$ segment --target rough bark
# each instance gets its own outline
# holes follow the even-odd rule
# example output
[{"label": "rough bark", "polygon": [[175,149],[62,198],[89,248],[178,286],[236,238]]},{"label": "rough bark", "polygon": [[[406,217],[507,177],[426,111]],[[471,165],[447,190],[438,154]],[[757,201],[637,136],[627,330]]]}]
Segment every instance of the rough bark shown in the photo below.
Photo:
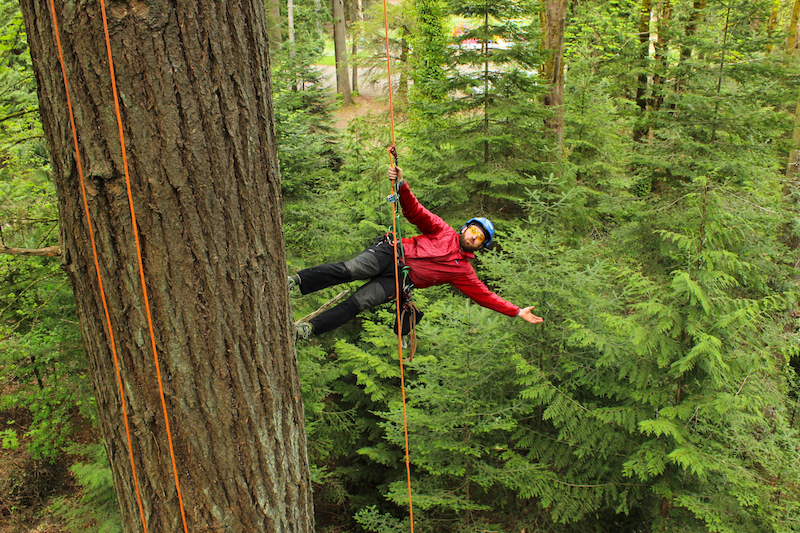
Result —
[{"label": "rough bark", "polygon": [[[189,531],[243,532],[312,531],[313,521],[302,404],[290,323],[278,168],[273,125],[265,12],[263,1],[185,0],[118,1],[108,4],[110,34],[148,299],[153,318],[156,350],[154,355],[148,330],[99,3],[57,0],[55,7],[75,115],[87,195],[130,423],[133,458],[149,533],[184,532],[177,495],[180,486]],[[50,149],[59,202],[64,267],[74,286],[83,337],[93,373],[96,400],[126,532],[143,532],[111,349],[80,190],[78,171],[50,7],[48,1],[21,1],[38,85],[41,115]],[[164,413],[170,424],[179,484],[174,479]],[[162,409],[155,358],[162,373],[166,410]]]},{"label": "rough bark", "polygon": [[342,95],[344,105],[348,105],[352,104],[351,90],[348,75],[347,46],[346,48],[346,26],[344,6],[343,0],[332,0],[333,31],[336,72],[337,92]]},{"label": "rough bark", "polygon": [[545,75],[550,85],[544,100],[546,106],[552,108],[552,116],[548,121],[547,126],[554,139],[557,149],[560,154],[563,141],[564,120],[563,113],[564,86],[563,52],[564,44],[564,35],[568,0],[547,0],[544,13],[544,46],[549,55],[548,59],[545,65]]},{"label": "rough bark", "polygon": [[290,45],[290,56],[293,60],[296,54],[295,47],[295,35],[294,12],[294,4],[293,0],[287,0],[287,21],[288,41]]}]

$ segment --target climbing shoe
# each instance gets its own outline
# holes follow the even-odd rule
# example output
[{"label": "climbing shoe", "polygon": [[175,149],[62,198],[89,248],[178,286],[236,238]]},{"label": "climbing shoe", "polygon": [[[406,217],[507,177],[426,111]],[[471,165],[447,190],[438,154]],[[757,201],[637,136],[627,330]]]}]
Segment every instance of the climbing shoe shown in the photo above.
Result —
[{"label": "climbing shoe", "polygon": [[304,322],[295,325],[295,342],[301,339],[304,340],[308,339],[313,333],[313,329],[310,323]]}]

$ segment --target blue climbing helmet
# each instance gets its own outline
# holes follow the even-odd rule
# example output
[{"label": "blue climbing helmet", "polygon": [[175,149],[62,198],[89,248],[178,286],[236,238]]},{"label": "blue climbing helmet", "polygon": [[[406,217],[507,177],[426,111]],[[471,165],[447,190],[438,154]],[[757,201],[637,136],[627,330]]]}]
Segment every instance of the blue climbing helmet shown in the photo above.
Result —
[{"label": "blue climbing helmet", "polygon": [[493,240],[495,229],[493,223],[488,219],[484,217],[476,217],[469,220],[462,226],[461,231],[465,228],[473,224],[477,225],[483,229],[486,239],[483,244],[484,248],[488,246]]}]

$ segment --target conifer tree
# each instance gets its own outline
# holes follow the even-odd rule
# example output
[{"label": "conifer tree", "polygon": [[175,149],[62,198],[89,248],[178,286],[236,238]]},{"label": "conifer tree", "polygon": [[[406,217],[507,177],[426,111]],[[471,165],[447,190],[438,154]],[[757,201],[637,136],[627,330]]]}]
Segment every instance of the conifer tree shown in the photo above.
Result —
[{"label": "conifer tree", "polygon": [[525,181],[525,174],[549,172],[550,167],[537,156],[551,148],[551,143],[542,137],[541,128],[547,114],[540,103],[543,87],[538,82],[540,27],[534,22],[538,14],[537,6],[527,1],[508,0],[500,2],[456,2],[450,4],[451,13],[461,21],[447,51],[448,58],[446,91],[450,98],[441,102],[416,102],[415,112],[425,119],[413,122],[408,133],[415,139],[410,170],[424,180],[425,187],[433,193],[429,202],[430,206],[462,204],[469,198],[479,201],[483,199],[505,205],[517,198]]},{"label": "conifer tree", "polygon": [[445,6],[441,0],[415,0],[413,4],[417,22],[417,32],[413,39],[415,52],[413,58],[415,63],[414,74],[414,88],[419,97],[425,100],[439,101],[445,97],[444,86],[445,74],[444,67],[446,63],[446,48],[448,41],[445,25]]}]

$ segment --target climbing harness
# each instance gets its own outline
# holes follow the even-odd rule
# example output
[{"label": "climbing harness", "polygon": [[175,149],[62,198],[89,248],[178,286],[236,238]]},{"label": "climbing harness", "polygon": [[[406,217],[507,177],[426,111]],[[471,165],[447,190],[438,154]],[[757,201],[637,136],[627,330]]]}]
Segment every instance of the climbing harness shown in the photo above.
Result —
[{"label": "climbing harness", "polygon": [[[130,426],[125,398],[120,365],[106,296],[103,285],[93,227],[86,192],[85,178],[80,155],[80,148],[58,24],[55,4],[54,0],[50,0],[53,26],[65,90],[79,177],[82,200],[87,222],[100,295],[103,305],[111,350],[113,357],[127,439],[128,450],[139,511],[144,532],[148,531],[133,451]],[[183,530],[188,533],[185,511],[178,476],[177,465],[168,416],[158,353],[156,346],[152,315],[149,304],[140,243],[133,201],[124,135],[107,18],[105,0],[100,0],[101,13],[117,122],[132,226],[137,254],[140,281],[153,354],[175,483],[180,508]]]},{"label": "climbing harness", "polygon": [[[414,305],[412,296],[414,286],[409,277],[410,269],[405,263],[405,257],[402,245],[402,239],[399,229],[394,232],[388,233],[385,238],[399,251],[400,271],[402,275],[395,278],[398,288],[398,296],[400,305],[398,310],[399,316],[393,327],[395,333],[400,332],[402,348],[409,348],[409,353],[404,362],[411,362],[416,351],[416,326],[425,314]],[[396,191],[387,197],[387,201],[399,205],[399,194],[396,183],[392,185]],[[394,217],[400,218],[396,206],[393,209]],[[392,147],[391,151],[396,164],[397,159],[396,152]]]}]

